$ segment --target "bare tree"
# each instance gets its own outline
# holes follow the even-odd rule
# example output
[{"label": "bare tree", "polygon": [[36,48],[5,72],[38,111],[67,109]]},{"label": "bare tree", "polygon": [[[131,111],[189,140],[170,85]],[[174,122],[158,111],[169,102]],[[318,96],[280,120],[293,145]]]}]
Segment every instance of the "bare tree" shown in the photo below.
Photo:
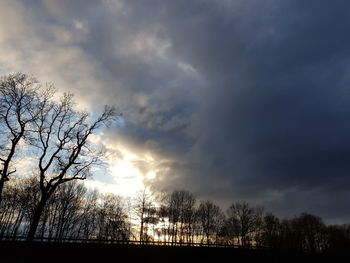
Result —
[{"label": "bare tree", "polygon": [[194,238],[195,232],[195,226],[197,217],[196,210],[196,199],[194,195],[186,191],[185,192],[183,202],[181,217],[182,224],[181,231],[182,236],[185,236],[182,238],[186,238],[186,241],[192,243]]},{"label": "bare tree", "polygon": [[270,248],[276,248],[280,246],[281,225],[279,218],[274,215],[271,213],[267,213],[263,218],[262,226],[262,230],[258,238],[257,243],[262,246]]},{"label": "bare tree", "polygon": [[139,234],[139,241],[142,242],[147,242],[148,238],[147,227],[147,225],[150,220],[148,220],[152,207],[154,207],[152,195],[146,190],[148,189],[144,188],[138,192],[135,199],[135,209],[134,207],[137,216],[140,223]]},{"label": "bare tree", "polygon": [[48,238],[53,238],[57,240],[73,236],[76,229],[77,229],[78,223],[83,205],[85,195],[87,190],[82,184],[76,183],[76,181],[72,181],[65,184],[60,185],[55,192],[48,201],[44,212],[40,221],[42,232],[41,236],[47,235]]},{"label": "bare tree", "polygon": [[302,213],[298,218],[294,219],[296,228],[295,230],[301,233],[303,250],[308,251],[314,253],[321,252],[325,246],[325,235],[326,227],[321,218],[317,216],[310,214],[306,213]]},{"label": "bare tree", "polygon": [[16,233],[19,225],[20,225],[24,214],[21,205],[22,204],[21,199],[22,193],[19,188],[20,188],[18,180],[11,180],[11,182],[7,184],[3,192],[3,200],[0,206],[1,211],[0,216],[0,238],[5,237],[3,236],[9,237]]},{"label": "bare tree", "polygon": [[[160,224],[160,233],[161,239],[165,242],[169,242],[170,239],[169,230],[170,229],[168,220],[169,216],[169,211],[167,206],[165,205],[167,204],[161,204],[161,205],[158,210],[158,216]],[[165,200],[166,196],[164,196],[163,203]]]},{"label": "bare tree", "polygon": [[25,138],[30,127],[31,122],[33,122],[37,116],[37,91],[40,86],[34,78],[29,78],[27,75],[20,73],[5,76],[0,81],[0,128],[1,132],[0,143],[0,160],[1,164],[0,173],[0,204],[2,199],[2,193],[5,182],[9,180],[10,175],[17,171],[10,168],[18,148],[20,141]]},{"label": "bare tree", "polygon": [[316,253],[323,251],[327,246],[327,240],[326,227],[321,218],[320,217],[305,213],[303,213],[298,217],[291,219],[285,219],[281,221],[280,227],[279,242],[278,246],[284,248],[290,248],[302,251],[306,251]]},{"label": "bare tree", "polygon": [[85,195],[84,201],[81,208],[79,220],[78,219],[76,234],[75,232],[74,237],[87,239],[93,237],[95,232],[97,228],[97,222],[98,200],[99,193],[96,189],[92,191],[88,191]]},{"label": "bare tree", "polygon": [[350,224],[344,224],[340,225],[331,225],[327,226],[327,231],[326,229],[327,235],[327,245],[326,250],[330,252],[348,252],[350,248]]},{"label": "bare tree", "polygon": [[88,139],[90,135],[102,126],[107,124],[116,117],[115,108],[106,106],[102,114],[93,123],[89,119],[89,114],[85,112],[80,112],[74,109],[73,94],[64,94],[60,101],[56,102],[49,96],[44,97],[38,107],[38,118],[34,121],[36,134],[33,138],[32,145],[36,147],[38,155],[38,169],[41,197],[35,209],[27,238],[29,241],[33,240],[42,213],[47,202],[59,185],[74,180],[85,180],[90,174],[90,168],[94,165],[99,163],[100,159],[98,154],[91,146]]},{"label": "bare tree", "polygon": [[165,198],[165,203],[162,209],[162,214],[167,216],[168,225],[167,234],[173,244],[178,242],[182,243],[186,240],[188,241],[193,240],[194,230],[195,209],[196,199],[190,192],[183,190],[174,190],[170,195]]},{"label": "bare tree", "polygon": [[97,237],[100,239],[109,239],[113,240],[124,241],[128,240],[130,235],[129,230],[130,229],[128,224],[127,217],[128,217],[123,206],[122,199],[118,196],[111,194],[105,194],[102,198],[102,202],[101,206],[97,209]]},{"label": "bare tree", "polygon": [[262,208],[256,207],[252,207],[246,202],[236,202],[229,207],[227,211],[227,220],[226,222],[228,226],[229,231],[236,237],[242,246],[249,246],[251,243],[252,236],[258,231],[261,225],[262,221]]},{"label": "bare tree", "polygon": [[200,233],[202,237],[201,242],[202,244],[205,237],[206,243],[209,244],[212,240],[212,242],[216,242],[217,233],[221,227],[224,216],[219,206],[216,205],[210,201],[202,201],[198,209],[198,222],[200,226]]},{"label": "bare tree", "polygon": [[183,191],[174,190],[171,194],[169,198],[168,207],[168,215],[169,227],[169,231],[168,231],[171,237],[171,241],[172,243],[176,243],[178,241],[179,225],[181,215],[181,211]]},{"label": "bare tree", "polygon": [[2,211],[0,214],[0,236],[13,237],[13,238],[17,235],[23,234],[27,231],[26,223],[32,218],[33,210],[33,205],[37,203],[39,196],[39,190],[37,182],[37,178],[33,177],[29,177],[20,179],[14,178],[5,186],[3,194],[3,201],[0,205],[0,210]]}]

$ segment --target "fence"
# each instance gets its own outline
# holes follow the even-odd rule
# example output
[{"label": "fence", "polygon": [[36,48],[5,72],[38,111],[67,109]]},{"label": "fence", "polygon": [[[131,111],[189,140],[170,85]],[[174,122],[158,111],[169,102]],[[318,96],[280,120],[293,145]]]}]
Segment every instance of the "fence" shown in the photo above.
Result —
[{"label": "fence", "polygon": [[[224,242],[209,243],[181,242],[157,241],[150,241],[128,240],[102,239],[98,238],[83,239],[73,238],[58,238],[39,237],[34,239],[32,242],[40,242],[63,243],[91,244],[122,245],[135,245],[158,246],[165,246],[198,247],[228,248],[263,249],[266,247],[257,246],[255,245],[243,246],[235,244],[224,243]],[[0,242],[5,241],[22,242],[26,242],[27,236],[22,236],[8,237],[4,236],[0,238]]]}]

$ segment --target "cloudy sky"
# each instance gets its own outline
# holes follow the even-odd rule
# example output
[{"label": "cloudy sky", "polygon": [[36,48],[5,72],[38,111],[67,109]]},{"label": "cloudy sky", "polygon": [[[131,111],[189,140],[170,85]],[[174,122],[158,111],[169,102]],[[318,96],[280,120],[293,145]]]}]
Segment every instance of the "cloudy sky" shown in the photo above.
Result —
[{"label": "cloudy sky", "polygon": [[108,167],[88,183],[109,191],[130,195],[145,183],[159,190],[188,189],[198,197],[211,199],[226,207],[233,201],[244,200],[260,205],[280,216],[291,217],[305,211],[321,216],[328,222],[350,222],[350,1],[288,0],[176,0],[80,0],[30,0],[0,0],[0,75],[18,71],[33,75],[43,82],[52,82],[62,91],[73,91],[81,107],[97,112],[106,104],[115,104],[124,117],[114,126],[93,138],[107,149]]}]

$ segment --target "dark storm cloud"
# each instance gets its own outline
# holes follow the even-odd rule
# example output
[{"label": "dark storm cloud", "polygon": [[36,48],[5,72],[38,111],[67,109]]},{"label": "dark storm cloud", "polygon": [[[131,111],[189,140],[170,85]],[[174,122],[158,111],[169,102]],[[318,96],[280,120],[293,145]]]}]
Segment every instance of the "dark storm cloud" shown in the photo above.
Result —
[{"label": "dark storm cloud", "polygon": [[[107,1],[98,4],[94,1],[43,1],[32,9],[37,24],[58,25],[69,31],[74,26],[73,42],[64,43],[64,47],[78,48],[85,60],[75,68],[78,72],[97,73],[84,91],[81,85],[75,90],[93,105],[97,101],[117,104],[124,113],[126,125],[108,133],[108,138],[127,142],[134,150],[151,149],[160,159],[165,158],[159,165],[165,167],[154,184],[161,189],[187,188],[203,198],[213,198],[227,206],[232,200],[243,199],[261,204],[280,215],[292,216],[304,211],[316,213],[331,221],[350,221],[350,175],[350,99],[349,95],[350,43],[350,4],[346,1],[282,1],[278,0],[186,1]],[[83,68],[87,61],[97,62],[95,68]],[[51,42],[48,32],[42,39]]]},{"label": "dark storm cloud", "polygon": [[[241,199],[264,200],[270,191],[279,191],[286,207],[298,200],[294,213],[304,209],[313,210],[319,198],[323,205],[317,205],[317,211],[327,218],[327,207],[337,207],[331,217],[349,215],[349,200],[344,197],[349,188],[349,153],[350,141],[348,77],[349,60],[349,4],[343,1],[330,4],[313,1],[306,3],[299,1],[237,1],[230,6],[218,6],[216,2],[179,2],[163,10],[167,33],[173,44],[173,52],[186,59],[205,77],[207,88],[201,102],[202,108],[192,126],[192,132],[197,140],[181,163],[175,164],[171,172],[185,175],[166,182],[173,185],[190,186],[203,195],[231,192],[232,196]],[[301,199],[314,192],[313,201]],[[272,200],[269,204],[272,209],[280,200]],[[340,195],[335,204],[333,199],[326,196]]]}]

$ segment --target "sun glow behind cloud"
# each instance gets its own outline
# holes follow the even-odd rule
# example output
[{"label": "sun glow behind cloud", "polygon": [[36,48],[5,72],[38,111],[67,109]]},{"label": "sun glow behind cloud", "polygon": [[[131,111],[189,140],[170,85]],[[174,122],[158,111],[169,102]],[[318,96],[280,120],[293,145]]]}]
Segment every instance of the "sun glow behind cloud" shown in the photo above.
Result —
[{"label": "sun glow behind cloud", "polygon": [[118,190],[118,194],[125,196],[132,196],[138,191],[143,188],[143,182],[144,176],[133,164],[133,159],[128,156],[124,156],[127,157],[123,160],[117,160],[113,161],[108,168],[108,172],[115,182],[115,186]]},{"label": "sun glow behind cloud", "polygon": [[132,151],[126,146],[121,145],[118,143],[114,143],[109,140],[104,140],[101,138],[105,135],[102,134],[98,135],[94,135],[90,140],[95,144],[103,143],[106,152],[105,157],[105,164],[104,169],[100,169],[94,170],[94,177],[85,181],[86,185],[90,188],[97,188],[100,192],[107,193],[113,193],[125,197],[134,197],[138,192],[146,187],[147,183],[151,182],[157,178],[157,166],[155,160],[150,153],[144,153],[140,151],[136,153]]}]

